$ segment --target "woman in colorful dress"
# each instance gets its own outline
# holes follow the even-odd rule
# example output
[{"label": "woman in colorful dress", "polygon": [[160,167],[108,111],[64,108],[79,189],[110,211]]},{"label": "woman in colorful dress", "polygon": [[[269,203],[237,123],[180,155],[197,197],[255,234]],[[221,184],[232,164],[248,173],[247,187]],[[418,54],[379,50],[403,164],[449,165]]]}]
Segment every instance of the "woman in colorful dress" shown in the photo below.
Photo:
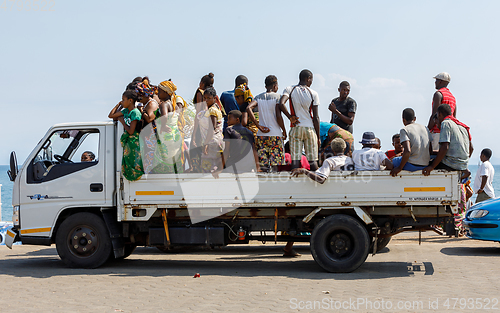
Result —
[{"label": "woman in colorful dress", "polygon": [[[195,172],[201,172],[201,157],[202,153],[201,146],[202,145],[200,131],[197,119],[195,118],[193,130],[190,145],[190,149],[189,153],[190,157],[189,163],[190,167],[190,171]],[[202,110],[204,105],[203,103],[204,99],[203,98],[204,92],[206,88],[213,87],[214,81],[214,76],[213,72],[208,74],[203,76],[200,81],[199,86],[196,91],[193,99],[193,103],[195,107],[196,111],[196,117],[201,110]]]},{"label": "woman in colorful dress", "polygon": [[155,152],[154,159],[154,173],[182,173],[184,169],[182,161],[182,154],[183,138],[181,130],[179,126],[179,119],[180,115],[177,109],[177,97],[175,93],[177,87],[171,80],[161,82],[158,86],[158,97],[160,101],[160,108],[161,114],[160,119],[156,121],[158,128],[154,130],[158,140],[158,146]]},{"label": "woman in colorful dress", "polygon": [[125,130],[120,140],[123,147],[122,168],[122,172],[125,178],[130,181],[139,180],[144,173],[143,169],[139,139],[139,134],[136,127],[141,118],[141,112],[135,107],[135,103],[138,99],[136,92],[128,90],[123,93],[121,101],[112,109],[108,116],[108,117],[121,122]]},{"label": "woman in colorful dress", "polygon": [[158,138],[155,134],[155,119],[159,118],[160,114],[159,104],[157,100],[154,100],[156,88],[149,85],[149,80],[145,80],[136,86],[136,91],[138,95],[140,103],[143,105],[137,108],[142,112],[141,114],[142,120],[140,140],[141,149],[143,160],[143,164],[144,172],[147,174],[151,173],[154,167],[153,163],[155,151],[156,151]]},{"label": "woman in colorful dress", "polygon": [[204,95],[204,102],[206,105],[197,115],[196,119],[200,129],[200,141],[202,144],[201,167],[201,171],[205,173],[212,173],[223,168],[222,159],[222,153],[224,147],[222,129],[223,131],[223,118],[222,113],[216,102],[217,93],[213,87],[205,88]]}]

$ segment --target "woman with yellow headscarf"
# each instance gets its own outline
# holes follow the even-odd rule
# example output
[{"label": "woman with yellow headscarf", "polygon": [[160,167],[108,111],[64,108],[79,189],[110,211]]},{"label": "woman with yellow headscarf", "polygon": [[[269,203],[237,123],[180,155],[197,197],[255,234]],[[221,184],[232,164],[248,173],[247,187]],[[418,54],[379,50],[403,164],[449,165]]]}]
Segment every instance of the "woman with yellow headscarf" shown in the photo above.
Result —
[{"label": "woman with yellow headscarf", "polygon": [[[238,104],[242,113],[241,124],[251,130],[254,136],[255,140],[258,130],[257,126],[248,118],[248,114],[246,109],[249,104],[253,100],[253,96],[247,84],[242,84],[236,88],[234,94],[236,101]],[[258,121],[258,112],[253,112],[256,120]]]},{"label": "woman with yellow headscarf", "polygon": [[152,173],[182,173],[184,169],[182,161],[182,148],[183,142],[182,129],[179,125],[179,118],[182,116],[176,108],[177,104],[177,97],[175,91],[178,89],[172,81],[163,81],[158,86],[158,97],[160,101],[158,112],[155,114],[159,115],[156,120],[152,130],[155,135],[157,145],[154,153],[153,168]]}]

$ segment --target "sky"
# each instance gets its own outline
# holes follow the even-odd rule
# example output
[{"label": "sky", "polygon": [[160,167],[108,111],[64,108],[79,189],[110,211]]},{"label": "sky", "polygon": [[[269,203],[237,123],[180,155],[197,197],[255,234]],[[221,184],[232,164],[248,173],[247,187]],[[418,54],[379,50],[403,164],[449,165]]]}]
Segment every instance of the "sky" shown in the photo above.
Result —
[{"label": "sky", "polygon": [[351,96],[358,104],[354,125],[354,137],[358,143],[364,131],[373,131],[382,141],[382,150],[392,149],[391,137],[402,128],[401,111],[409,106],[415,110],[418,121],[426,126],[431,110],[435,74],[447,71],[451,76],[450,89],[457,99],[457,118],[471,127],[475,151],[469,164],[478,164],[480,150],[489,146],[493,151],[493,163],[500,164],[500,141],[491,135],[499,109],[495,94],[498,78],[500,47],[498,40],[500,1],[264,1],[75,1],[16,1],[0,0],[0,107],[2,111],[2,131],[0,135],[0,164],[8,164],[10,152],[16,150],[20,165],[51,126],[58,123],[104,121],[114,105],[119,102],[126,85],[135,77],[148,75],[153,84],[172,78],[178,88],[177,94],[191,100],[201,77],[212,71],[215,75],[215,87],[218,93],[234,88],[234,78],[240,74],[247,75],[254,96],[264,90],[264,78],[271,73],[278,77],[280,93],[287,85],[297,84],[300,70],[309,68],[314,74],[313,88],[320,94],[320,120],[330,121],[328,105],[338,94],[337,87],[342,80],[351,82]]}]

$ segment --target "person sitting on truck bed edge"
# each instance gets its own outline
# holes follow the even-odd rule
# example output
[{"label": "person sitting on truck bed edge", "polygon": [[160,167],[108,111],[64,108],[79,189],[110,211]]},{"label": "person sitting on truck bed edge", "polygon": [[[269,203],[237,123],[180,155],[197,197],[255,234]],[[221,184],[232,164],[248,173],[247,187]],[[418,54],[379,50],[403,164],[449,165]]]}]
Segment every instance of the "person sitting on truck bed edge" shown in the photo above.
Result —
[{"label": "person sitting on truck bed edge", "polygon": [[[144,174],[142,160],[140,151],[139,134],[136,128],[137,124],[141,119],[141,114],[139,109],[135,108],[135,103],[138,99],[137,93],[131,90],[127,90],[122,94],[122,99],[111,111],[107,117],[120,121],[123,125],[125,131],[120,140],[123,147],[122,170],[123,175],[127,180],[132,181],[138,180]],[[119,111],[120,108],[124,108],[123,109]]]},{"label": "person sitting on truck bed edge", "polygon": [[329,176],[331,171],[350,170],[354,170],[354,165],[352,159],[348,156],[344,155],[344,151],[346,150],[346,144],[344,140],[340,138],[336,138],[332,140],[330,145],[333,152],[334,156],[330,157],[324,161],[322,167],[314,172],[308,170],[303,168],[299,168],[293,169],[291,175],[296,177],[301,174],[305,174],[311,179],[321,184],[323,184]]},{"label": "person sitting on truck bed edge", "polygon": [[448,104],[441,104],[437,109],[440,126],[439,150],[437,156],[431,164],[422,170],[422,173],[427,176],[433,169],[445,169],[449,171],[460,171],[467,170],[468,161],[473,151],[473,149],[469,127],[463,123],[459,122],[452,114],[452,110]]},{"label": "person sitting on truck bed edge", "polygon": [[416,118],[414,110],[410,108],[403,109],[402,118],[403,123],[405,126],[400,131],[399,137],[403,147],[403,155],[396,157],[392,160],[394,167],[391,171],[391,174],[394,178],[401,170],[405,170],[413,172],[424,169],[425,167],[429,165],[430,155],[432,148],[432,141],[431,136],[428,130],[425,126],[415,123]]},{"label": "person sitting on truck bed edge", "polygon": [[231,110],[228,115],[228,126],[224,131],[224,139],[225,145],[224,154],[226,170],[236,174],[246,172],[250,172],[254,169],[259,172],[259,165],[254,143],[254,137],[252,132],[241,124],[242,113],[238,110]]},{"label": "person sitting on truck bed edge", "polygon": [[391,170],[393,166],[392,162],[389,160],[384,152],[374,147],[380,144],[376,139],[376,138],[373,132],[365,132],[360,143],[363,145],[362,149],[353,151],[352,158],[354,162],[356,170],[369,171],[380,170],[382,164],[387,170]]}]

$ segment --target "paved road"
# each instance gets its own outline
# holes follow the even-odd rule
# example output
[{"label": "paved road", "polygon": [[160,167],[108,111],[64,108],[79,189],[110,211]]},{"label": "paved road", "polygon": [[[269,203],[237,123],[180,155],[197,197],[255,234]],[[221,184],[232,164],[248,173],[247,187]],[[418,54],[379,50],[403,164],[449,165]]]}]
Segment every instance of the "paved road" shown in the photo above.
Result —
[{"label": "paved road", "polygon": [[[261,245],[231,246],[216,250],[195,249],[194,251],[177,254],[165,254],[154,248],[139,248],[126,260],[116,261],[94,270],[72,269],[66,267],[58,258],[55,247],[17,246],[12,250],[0,246],[0,279],[2,287],[0,306],[2,312],[180,312],[188,311],[272,312],[339,312],[343,311],[366,312],[418,312],[465,311],[470,312],[487,311],[500,311],[500,244],[466,239],[441,237],[427,234],[419,247],[417,234],[407,233],[395,237],[380,254],[369,256],[366,263],[352,274],[328,274],[318,267],[309,252],[308,245],[297,245],[297,249],[303,256],[292,260],[281,258],[281,246],[272,244]],[[193,278],[194,273],[200,273],[201,278]]]}]

